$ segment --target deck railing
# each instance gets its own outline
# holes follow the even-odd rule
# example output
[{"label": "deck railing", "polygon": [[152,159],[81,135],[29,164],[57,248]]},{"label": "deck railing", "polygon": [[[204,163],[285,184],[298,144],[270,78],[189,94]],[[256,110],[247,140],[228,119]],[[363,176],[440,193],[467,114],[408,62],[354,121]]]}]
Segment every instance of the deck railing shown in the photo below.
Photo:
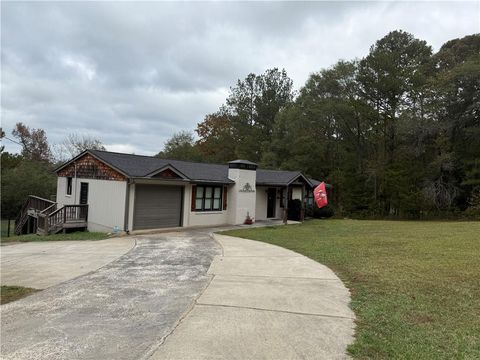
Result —
[{"label": "deck railing", "polygon": [[51,211],[48,213],[40,212],[38,218],[38,229],[43,232],[47,234],[58,230],[62,228],[68,227],[68,223],[72,223],[70,224],[81,222],[87,223],[88,219],[88,205],[65,205],[58,209]]},{"label": "deck railing", "polygon": [[16,219],[15,228],[15,232],[17,235],[21,234],[29,215],[29,211],[41,212],[55,205],[56,207],[56,203],[50,200],[39,197],[38,196],[30,195],[22,207],[21,211]]}]

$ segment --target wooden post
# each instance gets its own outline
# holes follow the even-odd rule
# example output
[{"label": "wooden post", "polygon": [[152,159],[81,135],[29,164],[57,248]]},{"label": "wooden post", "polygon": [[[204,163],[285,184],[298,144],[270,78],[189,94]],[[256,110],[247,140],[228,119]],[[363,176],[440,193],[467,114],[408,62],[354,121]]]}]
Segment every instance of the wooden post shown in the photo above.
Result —
[{"label": "wooden post", "polygon": [[27,221],[27,234],[31,233],[30,232],[31,226],[31,218],[32,217],[28,216]]},{"label": "wooden post", "polygon": [[305,197],[305,184],[303,184],[302,188],[301,201],[302,205],[300,217],[300,221],[303,222],[305,217],[306,206]]},{"label": "wooden post", "polygon": [[289,192],[289,188],[287,185],[286,190],[284,205],[284,218],[283,220],[284,224],[287,224],[288,220],[288,208]]},{"label": "wooden post", "polygon": [[11,222],[10,218],[8,218],[7,233],[7,237],[10,237],[10,222]]}]

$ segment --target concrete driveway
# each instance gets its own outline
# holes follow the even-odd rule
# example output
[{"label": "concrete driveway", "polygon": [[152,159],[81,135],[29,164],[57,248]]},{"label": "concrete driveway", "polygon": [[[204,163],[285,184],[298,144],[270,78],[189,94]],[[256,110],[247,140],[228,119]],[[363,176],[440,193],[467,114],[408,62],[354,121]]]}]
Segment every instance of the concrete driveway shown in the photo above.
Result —
[{"label": "concrete driveway", "polygon": [[44,289],[95,270],[115,260],[133,248],[135,244],[135,238],[115,238],[97,241],[66,241],[32,242],[1,246],[0,250],[1,264],[1,284],[29,287],[39,289]]},{"label": "concrete driveway", "polygon": [[354,315],[349,306],[350,294],[341,281],[329,268],[299,254],[279,247],[259,242],[226,236],[214,235],[222,245],[223,254],[216,257],[209,271],[213,278],[208,287],[196,301],[195,306],[153,355],[154,359],[325,359],[346,359],[346,347],[354,341]]},{"label": "concrete driveway", "polygon": [[348,290],[330,269],[310,259],[288,250],[260,242],[218,235],[215,241],[207,229],[133,237],[137,245],[125,255],[95,271],[55,286],[18,301],[1,306],[1,354],[4,359],[339,359],[347,358],[346,347],[353,341],[354,327],[354,315],[348,306],[350,299]]},{"label": "concrete driveway", "polygon": [[210,279],[207,271],[215,255],[220,254],[220,246],[206,233],[181,232],[156,235],[135,237],[136,246],[125,255],[96,271],[49,288],[26,298],[1,306],[1,359],[138,359],[150,353],[169,333],[205,287]]}]

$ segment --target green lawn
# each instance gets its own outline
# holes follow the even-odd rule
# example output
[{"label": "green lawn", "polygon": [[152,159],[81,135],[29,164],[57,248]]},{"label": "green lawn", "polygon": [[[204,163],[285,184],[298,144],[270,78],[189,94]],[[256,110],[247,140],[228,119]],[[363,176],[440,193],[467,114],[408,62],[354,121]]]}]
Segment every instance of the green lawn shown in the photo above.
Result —
[{"label": "green lawn", "polygon": [[[2,218],[0,225],[1,232],[1,236],[2,238],[7,236],[8,230],[7,232],[8,226],[8,220],[3,220]],[[10,220],[10,236],[14,235],[15,227],[15,220]]]},{"label": "green lawn", "polygon": [[0,304],[3,304],[14,301],[27,296],[39,290],[31,288],[28,288],[16,286],[1,286],[0,293]]},{"label": "green lawn", "polygon": [[2,237],[1,240],[2,243],[11,242],[23,242],[46,241],[61,241],[84,240],[100,240],[108,238],[108,236],[106,233],[94,232],[80,232],[75,232],[64,234],[41,235],[31,234],[16,236],[6,237]]},{"label": "green lawn", "polygon": [[63,234],[64,233],[49,235],[40,235],[32,234],[22,235],[18,236],[14,234],[14,220],[11,220],[10,229],[10,237],[7,237],[7,230],[8,220],[1,220],[1,242],[21,242],[44,241],[57,241],[80,240],[100,240],[108,238],[108,236],[106,233],[98,232],[86,232],[80,231]]},{"label": "green lawn", "polygon": [[352,292],[351,306],[357,315],[356,342],[348,348],[354,358],[371,359],[395,358],[400,359],[480,359],[480,222],[425,222],[346,220],[312,220],[299,225],[233,230],[224,234],[258,240],[284,247],[305,255],[332,268]]}]

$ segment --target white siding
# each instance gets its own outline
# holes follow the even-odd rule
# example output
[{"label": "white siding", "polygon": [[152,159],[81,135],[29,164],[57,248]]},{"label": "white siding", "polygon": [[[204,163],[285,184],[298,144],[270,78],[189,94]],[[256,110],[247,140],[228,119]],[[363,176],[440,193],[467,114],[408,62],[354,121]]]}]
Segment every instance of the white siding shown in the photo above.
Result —
[{"label": "white siding", "polygon": [[[160,186],[169,185],[180,185],[184,187],[183,208],[183,227],[196,226],[207,226],[224,225],[228,223],[228,214],[230,207],[230,202],[229,194],[227,194],[227,211],[199,212],[191,211],[192,193],[192,185],[184,182],[168,181],[155,181],[154,183]],[[130,186],[130,198],[129,221],[129,229],[133,229],[133,215],[135,192],[135,183]],[[152,184],[152,181],[139,181],[139,183],[147,183]]]},{"label": "white siding", "polygon": [[67,177],[58,177],[57,188],[57,200],[59,207],[69,204],[79,204],[80,190],[80,183],[84,182],[89,184],[88,202],[89,207],[88,212],[88,231],[95,231],[110,232],[116,226],[123,230],[124,228],[125,211],[126,189],[126,181],[116,181],[89,179],[78,178],[73,180],[72,185],[72,196],[66,195],[66,189]]},{"label": "white siding", "polygon": [[228,223],[228,212],[230,207],[229,200],[229,194],[227,194],[227,210],[204,212],[191,211],[192,195],[192,185],[188,184],[185,188],[184,199],[184,226],[207,226],[224,225]]},{"label": "white siding", "polygon": [[280,200],[280,198],[282,195],[285,202],[286,191],[285,189],[279,188],[277,191],[276,210],[276,218],[278,218],[283,219],[284,213],[284,208],[279,205],[281,205]]},{"label": "white siding", "polygon": [[75,185],[72,181],[72,194],[67,196],[66,192],[67,182],[67,178],[65,177],[58,177],[57,180],[57,187],[56,202],[58,203],[58,207],[62,207],[64,205],[70,205],[75,204],[75,198],[74,187]]},{"label": "white siding", "polygon": [[[234,224],[243,224],[248,213],[251,218],[256,218],[255,210],[256,212],[256,171],[252,170],[236,169],[229,168],[228,177],[236,183],[231,188],[229,192],[229,223]],[[251,186],[254,191],[252,192],[245,192],[241,191],[247,183]]]},{"label": "white siding", "polygon": [[260,186],[256,188],[256,209],[255,213],[256,215],[256,219],[254,220],[266,220],[267,218],[268,195],[267,193],[268,187],[260,187]]}]

